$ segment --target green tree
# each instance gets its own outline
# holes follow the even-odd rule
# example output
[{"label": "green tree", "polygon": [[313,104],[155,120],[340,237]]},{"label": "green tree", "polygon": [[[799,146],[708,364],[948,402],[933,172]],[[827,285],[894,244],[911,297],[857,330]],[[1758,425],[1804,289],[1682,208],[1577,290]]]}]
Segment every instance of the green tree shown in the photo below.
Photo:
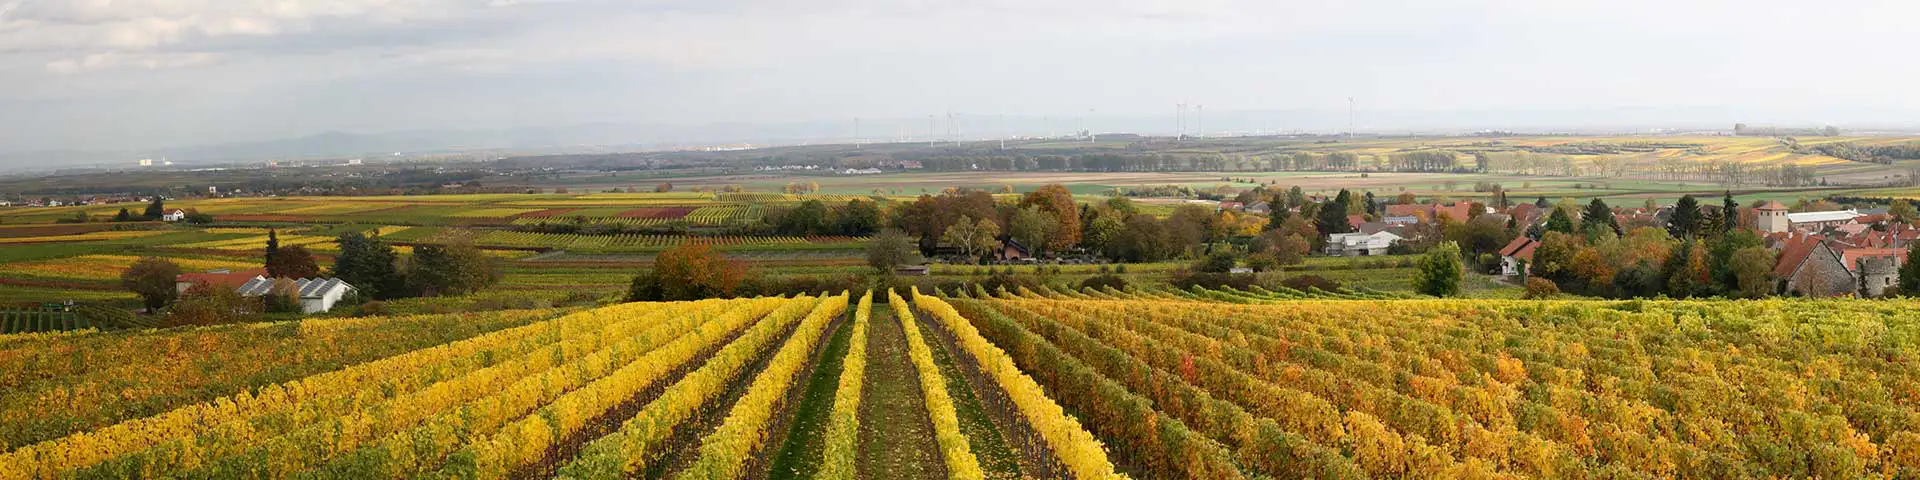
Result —
[{"label": "green tree", "polygon": [[1021,244],[1037,252],[1043,251],[1052,245],[1051,240],[1058,233],[1054,230],[1060,225],[1052,216],[1054,215],[1037,207],[1031,206],[1015,210],[1008,222],[1008,235]]},{"label": "green tree", "polygon": [[1739,223],[1739,203],[1735,201],[1731,195],[1730,190],[1723,190],[1723,203],[1721,211],[1722,218],[1720,226],[1722,234],[1734,231]]},{"label": "green tree", "polygon": [[1911,223],[1916,220],[1920,220],[1920,212],[1916,212],[1916,209],[1911,202],[1903,198],[1896,198],[1891,203],[1888,210],[1888,215],[1896,221],[1900,223]]},{"label": "green tree", "polygon": [[826,206],[820,200],[808,200],[803,202],[798,206],[785,211],[776,213],[776,218],[770,218],[774,223],[776,230],[780,233],[788,235],[816,235],[826,233],[830,224],[830,213]]},{"label": "green tree", "polygon": [[1460,293],[1465,271],[1461,263],[1459,246],[1452,242],[1445,242],[1423,255],[1419,261],[1412,280],[1415,291],[1422,294],[1440,297],[1456,296]]},{"label": "green tree", "polygon": [[1724,291],[1737,291],[1742,289],[1738,274],[1731,261],[1737,252],[1744,249],[1764,246],[1764,240],[1752,231],[1744,230],[1734,230],[1708,241],[1709,256],[1707,260],[1711,277]]},{"label": "green tree", "polygon": [[264,255],[264,264],[268,271],[270,277],[281,277],[285,275],[276,274],[276,259],[280,250],[279,241],[277,237],[277,230],[270,228],[268,237],[266,241]]},{"label": "green tree", "polygon": [[1611,208],[1601,198],[1592,199],[1582,212],[1582,226],[1581,230],[1584,236],[1590,240],[1596,238],[1602,230],[1610,231],[1613,235],[1618,236],[1624,233],[1619,226]]},{"label": "green tree", "polygon": [[115,222],[124,222],[131,221],[132,217],[130,211],[125,208],[120,208],[114,219]]},{"label": "green tree", "polygon": [[970,258],[975,258],[992,250],[1000,232],[997,224],[989,220],[976,220],[969,217],[962,217],[946,230],[942,237],[942,241],[959,248]]},{"label": "green tree", "polygon": [[1231,253],[1222,251],[1211,254],[1202,259],[1199,263],[1194,266],[1195,270],[1204,273],[1228,273],[1238,264],[1238,257]]},{"label": "green tree", "polygon": [[159,220],[165,213],[164,201],[161,196],[156,194],[152,199],[145,211],[143,217],[148,220]]},{"label": "green tree", "polygon": [[1899,293],[1904,296],[1920,296],[1920,242],[1910,242],[1905,262],[1899,269]]},{"label": "green tree", "polygon": [[332,276],[342,280],[356,288],[363,298],[384,299],[403,297],[406,293],[406,282],[396,263],[398,257],[391,246],[376,237],[367,236],[357,232],[347,232],[337,238],[340,250],[333,267]]},{"label": "green tree", "polygon": [[1732,254],[1729,261],[1729,271],[1735,279],[1734,289],[1730,290],[1746,298],[1762,298],[1772,293],[1773,287],[1772,271],[1776,255],[1770,250],[1760,246],[1741,248]]},{"label": "green tree", "polygon": [[175,300],[179,293],[176,286],[176,279],[181,273],[180,267],[167,259],[156,257],[144,257],[132,264],[120,277],[122,287],[140,297],[144,306],[150,311],[157,311]]},{"label": "green tree", "polygon": [[266,267],[269,277],[276,278],[290,278],[295,279],[320,277],[320,270],[312,253],[303,246],[295,245],[281,248],[267,260]]},{"label": "green tree", "polygon": [[1694,238],[1700,231],[1700,214],[1697,200],[1690,195],[1683,195],[1676,204],[1670,216],[1668,228],[1669,234],[1676,238],[1685,240]]},{"label": "green tree", "polygon": [[917,263],[921,260],[910,238],[896,230],[889,229],[881,232],[873,237],[868,246],[866,253],[866,258],[868,265],[883,274],[890,274],[899,266]]},{"label": "green tree", "polygon": [[1566,233],[1551,231],[1544,234],[1534,252],[1532,262],[1532,274],[1552,280],[1557,284],[1566,284],[1575,277],[1573,260],[1580,247],[1574,237]]},{"label": "green tree", "polygon": [[244,297],[232,288],[221,288],[202,283],[189,288],[168,310],[166,323],[170,325],[213,325],[252,321],[256,319],[263,308],[263,299]]},{"label": "green tree", "polygon": [[1082,237],[1082,245],[1089,250],[1097,252],[1104,251],[1109,244],[1117,237],[1124,226],[1124,217],[1117,212],[1109,210],[1104,211],[1096,210],[1096,214],[1089,221],[1085,222]]},{"label": "green tree", "polygon": [[1555,232],[1569,234],[1575,233],[1575,225],[1570,215],[1565,209],[1557,208],[1553,208],[1545,225],[1546,232]]},{"label": "green tree", "polygon": [[1353,232],[1353,227],[1347,217],[1348,206],[1351,200],[1351,195],[1348,190],[1342,189],[1333,200],[1321,206],[1316,219],[1316,227],[1318,235],[1318,240],[1323,240],[1328,235]]},{"label": "green tree", "polygon": [[852,200],[834,212],[834,230],[838,235],[861,236],[871,235],[879,231],[882,224],[882,214],[876,203],[869,200]]},{"label": "green tree", "polygon": [[412,257],[407,263],[406,278],[411,290],[425,296],[460,295],[479,291],[501,279],[501,272],[497,261],[470,245],[463,243],[454,243],[443,246],[422,245],[415,248]]}]

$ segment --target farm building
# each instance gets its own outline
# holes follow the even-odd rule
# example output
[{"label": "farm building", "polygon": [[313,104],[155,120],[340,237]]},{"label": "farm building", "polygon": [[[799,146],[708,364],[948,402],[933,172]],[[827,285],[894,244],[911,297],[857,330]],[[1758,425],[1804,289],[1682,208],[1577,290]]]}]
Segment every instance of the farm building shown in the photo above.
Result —
[{"label": "farm building", "polygon": [[1009,237],[1004,240],[1003,245],[999,252],[999,259],[1005,261],[1015,261],[1028,260],[1032,258],[1029,249],[1013,238]]},{"label": "farm building", "polygon": [[[333,306],[348,295],[358,291],[353,286],[336,278],[316,278],[312,279],[294,279],[302,313],[317,313],[330,311]],[[261,275],[254,278],[236,289],[241,295],[250,297],[265,295],[271,291],[276,280]]]},{"label": "farm building", "polygon": [[1384,255],[1392,245],[1400,241],[1402,237],[1391,232],[1382,230],[1371,233],[1352,233],[1332,234],[1328,236],[1324,251],[1327,255],[1336,256],[1359,256]]},{"label": "farm building", "polygon": [[181,209],[173,209],[163,213],[162,220],[168,222],[176,222],[183,221],[188,213]]}]

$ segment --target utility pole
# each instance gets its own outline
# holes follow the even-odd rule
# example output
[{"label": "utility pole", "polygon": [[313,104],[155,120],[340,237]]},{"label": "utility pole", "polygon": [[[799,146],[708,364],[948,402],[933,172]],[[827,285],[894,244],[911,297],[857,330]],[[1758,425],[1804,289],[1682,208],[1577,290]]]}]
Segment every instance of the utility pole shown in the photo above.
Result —
[{"label": "utility pole", "polygon": [[862,148],[862,141],[860,131],[860,121],[859,117],[854,117],[854,141],[856,149]]},{"label": "utility pole", "polygon": [[935,132],[935,116],[929,113],[928,118],[928,147],[934,147],[937,139],[937,136]]}]

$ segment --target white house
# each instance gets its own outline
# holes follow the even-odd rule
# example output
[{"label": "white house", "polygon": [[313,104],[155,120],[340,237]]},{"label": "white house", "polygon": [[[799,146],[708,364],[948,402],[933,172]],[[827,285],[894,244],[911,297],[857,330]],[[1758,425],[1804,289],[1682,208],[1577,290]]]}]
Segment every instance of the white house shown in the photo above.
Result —
[{"label": "white house", "polygon": [[[294,279],[302,313],[316,313],[330,311],[333,306],[348,294],[358,292],[353,286],[336,278],[316,278],[312,279]],[[268,294],[272,289],[274,280],[263,276],[257,276],[235,290],[243,296],[259,296]]]},{"label": "white house", "polygon": [[183,221],[187,215],[185,211],[180,209],[174,209],[164,212],[161,220],[168,222],[174,222]]},{"label": "white house", "polygon": [[1383,230],[1371,234],[1363,233],[1330,234],[1326,243],[1325,254],[1333,256],[1357,256],[1384,255],[1392,245],[1404,238],[1391,232]]}]

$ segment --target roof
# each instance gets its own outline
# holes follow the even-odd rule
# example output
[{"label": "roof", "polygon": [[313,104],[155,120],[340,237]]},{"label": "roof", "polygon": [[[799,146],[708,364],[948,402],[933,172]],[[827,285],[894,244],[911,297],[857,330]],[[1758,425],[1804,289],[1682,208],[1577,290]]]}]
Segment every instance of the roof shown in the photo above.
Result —
[{"label": "roof", "polygon": [[1892,248],[1854,248],[1841,251],[1842,258],[1848,270],[1857,270],[1858,259],[1880,257],[1893,257],[1896,266],[1904,262],[1905,250]]},{"label": "roof", "polygon": [[1520,258],[1530,260],[1533,252],[1540,242],[1524,235],[1517,237],[1499,251],[1501,256]]},{"label": "roof", "polygon": [[1848,221],[1858,216],[1858,213],[1852,210],[1794,213],[1787,214],[1789,222],[1795,223],[1818,222]]},{"label": "roof", "polygon": [[1788,207],[1777,201],[1768,200],[1754,207],[1755,210],[1767,211],[1782,210],[1788,210]]},{"label": "roof", "polygon": [[[314,278],[312,279],[294,279],[299,298],[319,298],[328,292],[338,288],[354,289],[351,285],[336,278]],[[256,276],[235,290],[245,296],[257,296],[269,293],[277,279],[270,279],[264,276]]]},{"label": "roof", "polygon": [[179,274],[176,278],[176,283],[206,284],[219,287],[237,287],[246,283],[256,277],[265,275],[268,271],[264,268],[256,268],[252,269],[235,271],[223,270]]},{"label": "roof", "polygon": [[1789,276],[1803,264],[1817,246],[1825,241],[1825,237],[1818,235],[1803,235],[1797,234],[1786,237],[1774,269],[1774,276],[1784,278]]}]

